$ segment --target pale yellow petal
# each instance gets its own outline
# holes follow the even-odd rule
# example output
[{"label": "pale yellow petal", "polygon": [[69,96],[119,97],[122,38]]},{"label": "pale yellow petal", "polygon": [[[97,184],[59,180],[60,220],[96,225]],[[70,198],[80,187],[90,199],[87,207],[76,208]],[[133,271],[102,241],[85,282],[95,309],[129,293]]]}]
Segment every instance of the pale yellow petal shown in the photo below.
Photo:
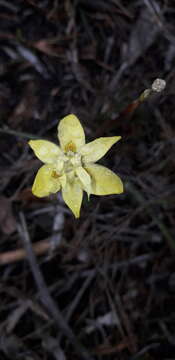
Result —
[{"label": "pale yellow petal", "polygon": [[60,176],[59,179],[61,187],[64,188],[66,186],[67,178],[66,174],[64,174]]},{"label": "pale yellow petal", "polygon": [[71,183],[67,182],[66,186],[62,189],[62,195],[64,200],[67,205],[71,210],[77,219],[80,215],[80,211],[82,202],[83,195],[83,191],[78,181],[75,180],[75,181]]},{"label": "pale yellow petal", "polygon": [[82,159],[84,163],[92,162],[96,162],[97,161],[105,155],[106,153],[112,146],[114,144],[121,139],[121,136],[115,136],[113,137],[102,137],[95,140],[89,143],[88,143],[81,148],[79,152],[83,157]]},{"label": "pale yellow petal", "polygon": [[103,166],[95,164],[90,164],[85,166],[86,171],[88,172],[91,177],[91,193],[97,195],[119,194],[123,192],[123,184],[120,178],[113,172],[109,169]]},{"label": "pale yellow petal", "polygon": [[46,164],[48,165],[43,165],[38,171],[35,178],[32,189],[32,192],[35,196],[40,197],[44,197],[50,195],[51,193],[55,193],[60,190],[60,186],[59,177],[56,176],[52,165]]},{"label": "pale yellow petal", "polygon": [[73,114],[70,114],[62,119],[59,124],[58,127],[58,136],[60,143],[60,145],[63,151],[67,151],[71,150],[76,152],[79,147],[82,147],[85,143],[85,136],[83,128],[80,122],[77,117]]},{"label": "pale yellow petal", "polygon": [[33,150],[35,154],[42,162],[47,163],[53,163],[58,156],[62,155],[62,152],[60,148],[55,144],[49,141],[45,140],[30,140],[29,143],[30,146]]},{"label": "pale yellow petal", "polygon": [[88,193],[89,196],[91,192],[91,178],[89,174],[87,172],[83,167],[79,166],[80,167],[77,167],[75,171],[78,177],[82,184],[83,189]]}]

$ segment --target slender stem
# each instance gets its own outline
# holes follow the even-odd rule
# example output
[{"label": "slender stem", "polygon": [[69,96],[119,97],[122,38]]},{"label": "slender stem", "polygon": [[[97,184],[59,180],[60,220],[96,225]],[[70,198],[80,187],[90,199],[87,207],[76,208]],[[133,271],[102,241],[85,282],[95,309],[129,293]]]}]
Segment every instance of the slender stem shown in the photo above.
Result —
[{"label": "slender stem", "polygon": [[8,128],[0,128],[0,133],[3,133],[13,135],[17,137],[20,137],[30,139],[36,139],[40,138],[40,139],[42,138],[37,135],[35,135],[28,133],[18,131],[12,130]]},{"label": "slender stem", "polygon": [[67,323],[61,312],[59,308],[55,303],[50,294],[44,279],[37,262],[36,257],[33,250],[30,239],[26,223],[23,213],[21,212],[19,216],[21,221],[21,235],[23,239],[24,245],[31,270],[37,286],[39,292],[40,300],[51,315],[55,321],[55,324],[59,331],[61,330],[68,339],[75,349],[81,356],[83,360],[92,360],[87,351],[84,347],[77,339],[72,330]]}]

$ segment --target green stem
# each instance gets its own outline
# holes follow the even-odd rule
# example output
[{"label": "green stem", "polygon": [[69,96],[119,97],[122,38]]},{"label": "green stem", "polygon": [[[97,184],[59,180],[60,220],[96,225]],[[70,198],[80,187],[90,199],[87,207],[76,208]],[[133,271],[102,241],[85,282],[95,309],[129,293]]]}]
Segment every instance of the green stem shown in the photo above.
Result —
[{"label": "green stem", "polygon": [[4,133],[15,136],[29,139],[42,139],[42,137],[28,133],[12,130],[8,128],[0,128],[0,133]]}]

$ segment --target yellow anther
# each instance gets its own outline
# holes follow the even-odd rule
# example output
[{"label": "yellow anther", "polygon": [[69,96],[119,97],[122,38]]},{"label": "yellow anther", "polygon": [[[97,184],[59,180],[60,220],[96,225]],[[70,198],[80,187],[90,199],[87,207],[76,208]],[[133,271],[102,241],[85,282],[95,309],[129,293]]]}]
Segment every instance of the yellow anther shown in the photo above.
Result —
[{"label": "yellow anther", "polygon": [[59,178],[60,175],[54,170],[53,169],[51,176],[54,178]]},{"label": "yellow anther", "polygon": [[66,144],[65,148],[65,152],[72,151],[72,152],[76,152],[76,146],[71,140],[70,142]]}]

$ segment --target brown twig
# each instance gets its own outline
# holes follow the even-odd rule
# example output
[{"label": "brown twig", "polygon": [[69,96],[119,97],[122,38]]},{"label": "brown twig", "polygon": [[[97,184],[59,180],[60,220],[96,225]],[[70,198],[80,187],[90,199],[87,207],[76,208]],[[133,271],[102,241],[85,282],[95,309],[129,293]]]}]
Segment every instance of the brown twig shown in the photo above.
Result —
[{"label": "brown twig", "polygon": [[80,357],[85,360],[92,360],[86,349],[77,339],[72,330],[67,323],[60,310],[58,306],[56,305],[49,292],[46,284],[37,262],[35,254],[32,247],[27,227],[25,219],[23,213],[20,213],[21,226],[20,229],[21,237],[23,241],[25,249],[31,270],[39,292],[40,299],[44,306],[48,311],[54,320],[56,326],[59,331],[61,330],[62,332],[69,340],[78,354],[82,356]]},{"label": "brown twig", "polygon": [[[26,258],[27,254],[25,249],[20,248],[20,249],[15,250],[2,253],[0,253],[0,265],[3,265],[20,261]],[[47,239],[43,240],[42,240],[32,245],[33,251],[36,255],[41,255],[48,251],[50,247],[50,238]]]},{"label": "brown twig", "polygon": [[156,93],[160,93],[164,90],[166,86],[166,82],[162,79],[156,78],[158,79],[155,79],[150,88],[144,90],[139,97],[132,102],[127,105],[120,113],[116,115],[116,118],[112,119],[107,119],[102,126],[98,129],[97,133],[97,137],[107,129],[108,131],[112,129],[118,121],[119,124],[122,119],[127,117],[132,118],[132,117],[139,106],[153,95]]}]

